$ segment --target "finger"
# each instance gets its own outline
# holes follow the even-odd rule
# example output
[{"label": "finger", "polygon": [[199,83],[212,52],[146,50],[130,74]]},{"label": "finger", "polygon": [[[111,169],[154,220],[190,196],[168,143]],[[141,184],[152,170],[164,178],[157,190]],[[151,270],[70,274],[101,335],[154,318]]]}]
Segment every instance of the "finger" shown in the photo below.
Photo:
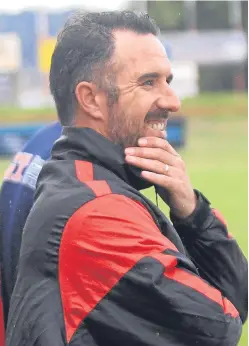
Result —
[{"label": "finger", "polygon": [[[148,126],[146,130],[147,137],[150,137],[154,136],[155,138],[155,129],[153,129]],[[156,130],[156,137],[159,137],[165,139],[166,137],[166,136],[165,132],[158,130]]]},{"label": "finger", "polygon": [[182,171],[174,167],[167,164],[163,164],[162,162],[155,160],[140,158],[132,156],[126,156],[126,161],[130,164],[139,168],[143,170],[153,172],[158,174],[162,174],[180,179],[183,175]]},{"label": "finger", "polygon": [[162,187],[171,190],[174,185],[174,178],[160,174],[155,173],[147,171],[142,171],[141,174],[142,177],[146,180],[154,184]]},{"label": "finger", "polygon": [[177,166],[178,160],[178,158],[170,153],[160,148],[143,148],[135,147],[133,148],[129,148],[125,149],[125,154],[131,156],[149,159],[156,160],[163,163],[164,164],[168,164],[173,166]]},{"label": "finger", "polygon": [[143,137],[145,138],[140,138],[138,142],[139,146],[146,147],[156,148],[160,148],[176,156],[180,156],[170,144],[167,140],[161,138],[155,137]]}]

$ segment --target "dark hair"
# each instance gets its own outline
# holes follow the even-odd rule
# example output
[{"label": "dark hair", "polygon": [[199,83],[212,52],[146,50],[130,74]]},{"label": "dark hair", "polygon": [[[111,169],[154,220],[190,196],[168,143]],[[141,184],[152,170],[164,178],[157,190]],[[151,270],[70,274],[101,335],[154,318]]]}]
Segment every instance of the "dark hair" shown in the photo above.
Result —
[{"label": "dark hair", "polygon": [[52,57],[50,73],[50,89],[54,99],[60,121],[65,126],[73,124],[74,118],[74,113],[77,102],[74,92],[78,83],[82,81],[94,82],[100,88],[104,88],[112,98],[118,98],[115,88],[115,63],[111,61],[115,47],[114,35],[111,33],[116,29],[130,30],[140,34],[145,34],[150,33],[156,36],[159,34],[159,29],[152,19],[147,14],[128,11],[111,11],[109,12],[93,12],[87,13],[81,12],[77,12],[68,19],[58,36],[56,46]]}]

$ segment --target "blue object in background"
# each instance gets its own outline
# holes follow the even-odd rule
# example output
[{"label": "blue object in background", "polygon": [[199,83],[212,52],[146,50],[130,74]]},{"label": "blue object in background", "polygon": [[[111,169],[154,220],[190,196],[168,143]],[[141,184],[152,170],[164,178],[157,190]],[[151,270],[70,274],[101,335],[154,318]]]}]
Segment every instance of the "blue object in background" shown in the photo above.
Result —
[{"label": "blue object in background", "polygon": [[178,149],[184,147],[186,144],[186,137],[187,127],[186,129],[187,124],[186,117],[178,115],[179,116],[173,116],[168,120],[167,131],[167,139],[170,144],[175,148]]},{"label": "blue object in background", "polygon": [[[2,186],[0,196],[0,258],[1,278],[0,282],[3,300],[5,324],[7,320],[10,299],[14,284],[16,275],[16,267],[18,260],[22,232],[25,222],[33,203],[34,192],[38,175],[45,161],[50,158],[51,150],[54,143],[61,135],[61,126],[58,122],[49,125],[43,128],[39,125],[14,126],[7,128],[0,128],[0,154],[16,154],[13,158],[11,164],[7,170],[5,176]],[[167,132],[169,141],[174,147],[179,148],[185,144],[185,118],[177,115],[168,120]],[[25,145],[22,144],[27,141]]]},{"label": "blue object in background", "polygon": [[172,46],[168,43],[170,42],[164,42],[164,46],[169,60],[172,60]]},{"label": "blue object in background", "polygon": [[0,127],[0,155],[2,156],[9,155],[13,155],[24,147],[29,139],[39,130],[45,125],[43,124],[34,124],[32,125],[28,124],[24,124],[22,125],[6,126]]},{"label": "blue object in background", "polygon": [[[39,11],[24,11],[16,14],[8,13],[0,13],[0,33],[16,33],[19,37],[21,42],[22,58],[22,67],[31,69],[33,68],[38,70],[38,53],[37,55],[39,40],[39,36],[42,34],[49,37],[56,37],[59,31],[60,31],[70,14],[74,12],[72,9],[67,11],[55,12],[39,13]],[[165,49],[170,60],[172,59],[172,48],[169,42],[164,42]],[[47,28],[43,27],[47,24]]]},{"label": "blue object in background", "polygon": [[[44,34],[47,36],[51,36],[56,37],[58,33],[64,24],[69,15],[73,11],[68,11],[52,13],[41,14],[37,11],[25,11],[16,14],[6,13],[0,13],[0,33],[16,33],[20,39],[21,43],[22,67],[30,69],[38,69],[38,53],[37,55],[39,40],[39,35]],[[42,16],[45,19],[44,24],[46,24],[45,21],[47,21],[47,34],[46,32],[46,28],[42,27],[41,18],[38,16]]]},{"label": "blue object in background", "polygon": [[19,37],[21,42],[22,58],[22,67],[27,68],[35,68],[37,65],[37,35],[36,20],[36,16],[35,12],[26,11],[16,14],[7,14],[9,13],[0,14],[0,33],[16,33]]},{"label": "blue object in background", "polygon": [[[46,124],[22,124],[24,125],[19,125],[4,127],[0,127],[0,156],[7,156],[12,155],[21,150],[26,143],[38,130],[42,128]],[[168,120],[167,133],[167,139],[171,144],[174,148],[179,148],[185,145],[186,135],[186,122],[185,117],[181,116],[173,116]]]},{"label": "blue object in background", "polygon": [[48,13],[48,35],[54,37],[56,37],[58,33],[61,29],[69,16],[73,11],[66,11],[64,12]]},{"label": "blue object in background", "polygon": [[[38,175],[45,161],[49,159],[51,155],[51,150],[54,143],[60,136],[62,130],[59,123],[53,123],[39,130],[25,145],[21,147],[19,152],[13,157],[12,162],[6,172],[1,189],[0,198],[0,260],[1,276],[0,280],[4,311],[5,323],[6,324],[9,306],[10,297],[12,292],[16,274],[16,268],[18,261],[22,231],[27,217],[33,203],[34,191]],[[23,133],[30,136],[32,131],[36,131],[35,127],[31,128],[23,129]],[[18,137],[18,133],[14,131],[18,129],[13,129],[12,135],[15,133]],[[4,132],[1,132],[1,138]]]}]

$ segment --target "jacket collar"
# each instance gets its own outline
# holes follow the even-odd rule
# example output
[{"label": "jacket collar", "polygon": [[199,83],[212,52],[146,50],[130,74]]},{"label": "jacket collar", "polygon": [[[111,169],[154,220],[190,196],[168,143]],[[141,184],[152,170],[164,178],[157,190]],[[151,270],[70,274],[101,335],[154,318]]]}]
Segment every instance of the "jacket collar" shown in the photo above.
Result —
[{"label": "jacket collar", "polygon": [[124,149],[121,145],[116,145],[92,129],[88,128],[64,127],[62,132],[62,136],[56,141],[52,151],[52,158],[60,160],[62,159],[83,160],[92,162],[100,165],[111,171],[137,190],[141,190],[153,186],[149,183],[140,177],[141,170],[135,167],[129,165],[125,162]]}]

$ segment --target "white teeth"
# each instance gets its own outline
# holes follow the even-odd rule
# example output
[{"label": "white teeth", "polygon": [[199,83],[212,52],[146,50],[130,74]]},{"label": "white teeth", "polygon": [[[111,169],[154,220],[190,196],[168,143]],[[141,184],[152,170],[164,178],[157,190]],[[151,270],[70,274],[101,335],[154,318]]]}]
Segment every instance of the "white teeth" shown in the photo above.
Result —
[{"label": "white teeth", "polygon": [[150,123],[149,125],[152,129],[162,131],[166,130],[165,129],[165,124],[163,123]]}]

